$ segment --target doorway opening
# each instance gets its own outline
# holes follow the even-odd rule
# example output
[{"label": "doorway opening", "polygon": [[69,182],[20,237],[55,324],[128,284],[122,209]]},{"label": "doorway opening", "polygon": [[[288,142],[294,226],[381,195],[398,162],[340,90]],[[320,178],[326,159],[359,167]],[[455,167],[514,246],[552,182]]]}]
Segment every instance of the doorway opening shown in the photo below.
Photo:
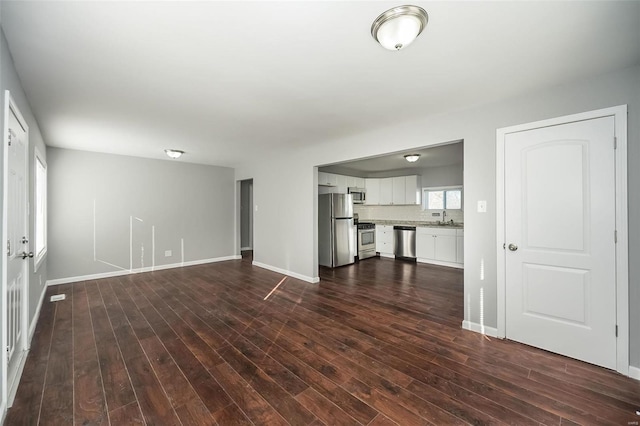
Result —
[{"label": "doorway opening", "polygon": [[253,179],[248,179],[240,181],[240,249],[242,257],[252,258],[254,245],[253,240]]},{"label": "doorway opening", "polygon": [[[447,142],[338,163],[317,166],[317,197],[327,197],[323,194],[352,194],[354,203],[353,216],[358,221],[356,243],[358,254],[355,264],[339,267],[354,273],[377,273],[379,265],[396,259],[394,225],[410,225],[415,230],[413,263],[405,262],[400,267],[401,257],[393,264],[401,270],[415,274],[418,269],[446,266],[460,270],[464,269],[464,172],[464,140]],[[364,239],[359,239],[366,233],[375,235],[365,241],[373,247],[374,256],[362,256]],[[316,219],[317,233],[316,241],[317,259],[321,256],[321,233],[325,232]],[[432,196],[432,203],[424,203],[424,194],[437,191],[440,196],[440,204],[435,204],[437,197]],[[338,273],[338,269],[324,268],[318,275]],[[417,154],[418,161],[409,161],[410,154]],[[316,218],[320,215],[318,202],[316,208]],[[463,321],[462,308],[458,320]],[[462,297],[458,301],[461,307],[463,303]],[[463,280],[464,273],[459,273],[459,277]],[[405,285],[411,281],[402,279]]]}]

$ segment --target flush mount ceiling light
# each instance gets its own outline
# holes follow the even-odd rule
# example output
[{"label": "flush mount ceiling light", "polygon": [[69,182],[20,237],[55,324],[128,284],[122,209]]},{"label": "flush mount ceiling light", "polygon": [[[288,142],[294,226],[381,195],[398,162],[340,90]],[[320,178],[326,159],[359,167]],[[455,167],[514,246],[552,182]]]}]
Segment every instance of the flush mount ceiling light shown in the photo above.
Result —
[{"label": "flush mount ceiling light", "polygon": [[420,154],[406,154],[408,155],[404,155],[404,157],[407,161],[412,163],[418,161],[419,157],[420,159]]},{"label": "flush mount ceiling light", "polygon": [[371,29],[371,33],[374,39],[380,43],[385,48],[391,50],[401,50],[413,42],[426,26],[428,21],[428,15],[426,11],[420,7],[411,5],[405,5],[390,9],[378,16],[373,23]]},{"label": "flush mount ceiling light", "polygon": [[166,149],[164,150],[167,156],[173,159],[177,159],[183,155],[184,153],[184,151],[171,149]]}]

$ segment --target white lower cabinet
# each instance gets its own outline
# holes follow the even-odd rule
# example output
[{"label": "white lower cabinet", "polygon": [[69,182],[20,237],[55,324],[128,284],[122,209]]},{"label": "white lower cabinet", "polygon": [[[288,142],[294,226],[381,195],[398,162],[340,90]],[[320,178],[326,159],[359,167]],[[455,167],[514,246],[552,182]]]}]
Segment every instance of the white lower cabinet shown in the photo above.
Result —
[{"label": "white lower cabinet", "polygon": [[418,227],[416,235],[416,253],[418,262],[431,263],[447,266],[462,267],[461,258],[459,261],[459,254],[458,241],[464,237],[458,237],[458,232],[462,232],[462,230],[447,228],[436,228]]},{"label": "white lower cabinet", "polygon": [[387,225],[376,225],[376,251],[380,253],[381,256],[386,257],[394,257],[394,245],[393,226]]}]

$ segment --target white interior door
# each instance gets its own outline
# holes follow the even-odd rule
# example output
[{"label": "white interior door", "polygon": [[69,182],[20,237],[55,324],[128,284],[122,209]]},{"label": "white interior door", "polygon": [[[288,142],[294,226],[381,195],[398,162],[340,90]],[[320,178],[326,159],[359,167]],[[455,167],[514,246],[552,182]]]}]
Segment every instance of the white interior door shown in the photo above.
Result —
[{"label": "white interior door", "polygon": [[28,279],[28,268],[30,255],[28,240],[28,223],[27,219],[28,185],[27,173],[28,163],[28,135],[27,128],[19,113],[14,106],[10,106],[8,116],[7,171],[5,176],[7,180],[7,208],[6,212],[7,228],[6,232],[7,236],[4,247],[7,258],[7,274],[5,294],[6,312],[5,328],[7,355],[7,388],[9,395],[13,395],[17,384],[21,362],[26,352],[27,329],[26,306]]},{"label": "white interior door", "polygon": [[614,238],[616,225],[614,117],[604,117],[508,134],[505,139],[505,225],[506,337],[511,339],[612,369],[616,368],[616,250]]}]

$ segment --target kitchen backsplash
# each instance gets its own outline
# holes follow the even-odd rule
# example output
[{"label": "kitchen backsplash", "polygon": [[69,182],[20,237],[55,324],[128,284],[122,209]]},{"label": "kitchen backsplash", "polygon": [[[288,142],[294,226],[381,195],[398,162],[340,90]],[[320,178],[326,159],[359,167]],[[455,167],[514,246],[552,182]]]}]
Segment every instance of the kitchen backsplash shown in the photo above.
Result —
[{"label": "kitchen backsplash", "polygon": [[[358,213],[360,221],[373,220],[400,220],[426,222],[433,222],[442,220],[442,210],[422,210],[420,205],[386,206],[378,206],[354,205],[354,213]],[[447,210],[446,221],[453,219],[457,223],[463,222],[463,210]],[[432,216],[432,213],[439,213],[439,216]]]}]

